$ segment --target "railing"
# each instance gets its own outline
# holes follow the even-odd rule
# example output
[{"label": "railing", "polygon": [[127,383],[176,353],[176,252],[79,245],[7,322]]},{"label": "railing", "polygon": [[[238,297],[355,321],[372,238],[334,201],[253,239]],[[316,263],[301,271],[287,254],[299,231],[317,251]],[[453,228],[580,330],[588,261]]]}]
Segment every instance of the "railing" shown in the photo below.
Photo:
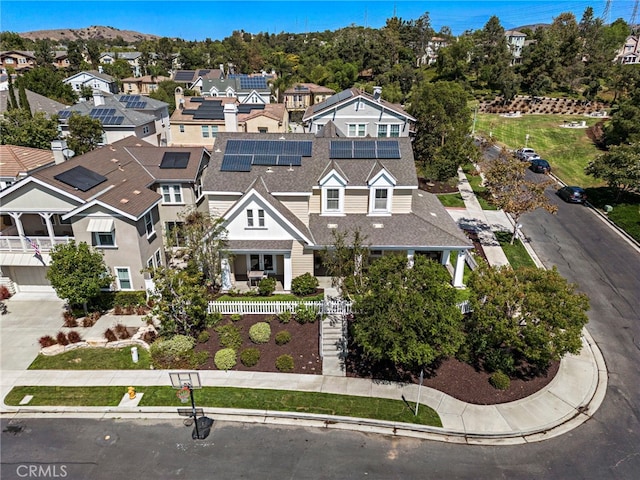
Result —
[{"label": "railing", "polygon": [[[32,253],[33,247],[23,236],[22,241],[20,236],[0,236],[0,251]],[[50,237],[46,236],[47,237],[38,236],[40,237],[29,236],[28,238],[37,245],[41,252],[46,252],[51,250],[54,245],[67,243],[75,238],[73,237],[55,237],[52,244]]]},{"label": "railing", "polygon": [[345,301],[243,301],[213,301],[209,303],[208,309],[209,313],[218,312],[222,314],[272,314],[276,315],[286,311],[294,313],[297,307],[301,304],[308,308],[314,309],[317,313],[322,314],[334,315],[339,314],[343,315],[350,314],[352,305],[351,302]]}]

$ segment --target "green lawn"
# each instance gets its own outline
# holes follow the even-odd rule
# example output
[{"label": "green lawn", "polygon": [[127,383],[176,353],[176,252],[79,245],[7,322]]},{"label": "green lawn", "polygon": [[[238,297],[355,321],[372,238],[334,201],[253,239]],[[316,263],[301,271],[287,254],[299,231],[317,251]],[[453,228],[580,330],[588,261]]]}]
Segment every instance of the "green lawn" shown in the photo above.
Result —
[{"label": "green lawn", "polygon": [[588,201],[603,212],[605,205],[613,206],[613,210],[607,215],[610,219],[636,240],[640,242],[640,195],[628,193],[622,194],[617,202],[616,199],[616,194],[611,188],[590,188],[586,189],[587,197]]},{"label": "green lawn", "polygon": [[138,353],[139,359],[138,363],[133,363],[131,356],[131,347],[126,347],[118,349],[104,348],[79,348],[58,355],[48,356],[39,354],[28,368],[33,370],[40,369],[71,370],[113,370],[144,369],[146,370],[150,368],[150,359],[148,351],[138,345]]},{"label": "green lawn", "polygon": [[495,114],[478,114],[476,122],[476,132],[488,139],[491,131],[493,141],[510,149],[517,149],[524,146],[527,133],[530,137],[526,145],[533,148],[544,158],[550,162],[553,172],[567,184],[589,187],[601,186],[604,182],[584,174],[584,168],[599,152],[586,134],[587,129],[578,129],[560,128],[564,121],[580,121],[585,120],[589,127],[602,120],[594,118],[566,115],[526,115],[516,118],[508,118]]},{"label": "green lawn", "polygon": [[[434,410],[424,405],[420,407],[418,416],[413,416],[415,404],[407,404],[401,400],[383,399],[311,392],[235,388],[227,387],[206,387],[193,393],[197,406],[202,407],[235,408],[261,410],[286,411],[357,417],[442,427],[439,416]],[[23,386],[15,387],[5,398],[6,405],[18,405],[25,395],[34,395],[29,406],[117,406],[122,397],[127,391],[127,387],[62,387]],[[183,406],[177,398],[175,388],[160,386],[137,387],[137,392],[144,393],[139,406]]]},{"label": "green lawn", "polygon": [[520,240],[517,238],[512,246],[510,243],[512,232],[496,232],[496,237],[502,248],[513,269],[524,266],[531,267],[536,267],[535,263],[531,258]]},{"label": "green lawn", "polygon": [[488,191],[485,187],[481,185],[482,181],[481,176],[477,175],[466,174],[468,180],[472,189],[476,195],[476,199],[477,198],[483,210],[497,210],[497,207],[491,203],[491,197]]},{"label": "green lawn", "polygon": [[464,201],[459,193],[452,193],[450,194],[438,194],[437,197],[440,201],[444,207],[463,208],[465,207]]}]

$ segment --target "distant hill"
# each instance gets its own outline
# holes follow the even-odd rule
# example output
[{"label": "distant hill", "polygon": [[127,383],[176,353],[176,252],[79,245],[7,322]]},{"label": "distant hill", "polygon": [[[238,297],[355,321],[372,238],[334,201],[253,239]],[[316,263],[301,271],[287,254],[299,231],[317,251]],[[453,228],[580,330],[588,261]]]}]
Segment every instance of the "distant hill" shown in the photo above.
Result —
[{"label": "distant hill", "polygon": [[70,40],[79,40],[77,39],[87,40],[92,39],[109,41],[120,37],[126,42],[131,43],[146,40],[152,40],[160,38],[159,36],[127,30],[121,30],[113,27],[97,26],[90,26],[90,27],[79,29],[58,29],[33,31],[20,33],[19,35],[24,38],[33,40],[40,39],[50,39],[55,41]]},{"label": "distant hill", "polygon": [[515,28],[514,28],[510,30],[522,31],[522,29],[529,29],[535,32],[538,28],[547,28],[551,25],[549,24],[544,23],[540,23],[536,24],[525,25]]}]

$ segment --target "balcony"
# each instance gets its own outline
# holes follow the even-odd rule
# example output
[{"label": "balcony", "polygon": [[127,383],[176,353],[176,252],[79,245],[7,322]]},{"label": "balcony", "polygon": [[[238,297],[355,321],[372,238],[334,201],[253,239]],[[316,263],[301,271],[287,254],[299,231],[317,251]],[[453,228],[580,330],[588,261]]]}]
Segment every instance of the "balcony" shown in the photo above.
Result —
[{"label": "balcony", "polygon": [[[4,252],[23,253],[31,253],[34,251],[34,247],[24,238],[22,239],[18,236],[8,236],[0,235],[0,251]],[[29,236],[28,238],[34,243],[38,245],[41,253],[48,252],[56,245],[67,243],[72,240],[74,240],[74,236],[54,237],[52,244],[51,238],[47,236]]]}]

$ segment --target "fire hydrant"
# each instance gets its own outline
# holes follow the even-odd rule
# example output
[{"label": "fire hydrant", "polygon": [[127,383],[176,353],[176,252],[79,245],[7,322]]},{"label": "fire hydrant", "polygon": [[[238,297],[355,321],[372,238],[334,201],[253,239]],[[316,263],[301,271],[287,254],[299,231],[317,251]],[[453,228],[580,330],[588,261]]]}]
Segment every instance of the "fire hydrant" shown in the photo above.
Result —
[{"label": "fire hydrant", "polygon": [[128,390],[129,399],[134,399],[136,398],[136,394],[135,387],[129,385]]}]

